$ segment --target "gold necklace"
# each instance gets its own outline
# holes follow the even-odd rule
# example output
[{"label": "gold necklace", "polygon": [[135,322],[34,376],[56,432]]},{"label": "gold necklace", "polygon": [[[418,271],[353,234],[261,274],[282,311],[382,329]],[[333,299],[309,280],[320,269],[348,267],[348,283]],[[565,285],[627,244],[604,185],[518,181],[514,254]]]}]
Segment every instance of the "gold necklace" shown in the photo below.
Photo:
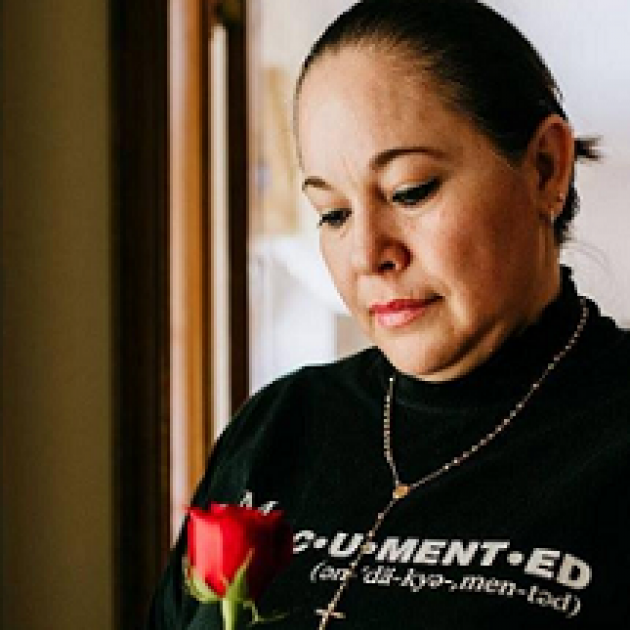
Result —
[{"label": "gold necklace", "polygon": [[326,608],[318,609],[314,612],[322,618],[317,630],[324,630],[331,620],[343,620],[346,614],[337,611],[337,606],[343,594],[347,589],[352,578],[356,576],[358,566],[363,557],[373,546],[374,537],[393,508],[398,503],[419,487],[423,486],[452,469],[459,466],[492,441],[507,428],[526,405],[545,380],[577,342],[587,322],[589,311],[585,298],[581,298],[581,316],[575,330],[566,344],[550,361],[541,375],[530,387],[526,394],[521,398],[504,419],[475,444],[439,468],[412,483],[402,483],[394,458],[391,440],[391,416],[395,379],[394,374],[390,377],[384,403],[383,424],[383,437],[384,455],[392,473],[393,487],[392,496],[382,511],[378,514],[372,527],[365,535],[364,540],[348,567],[343,573],[343,577],[337,590]]}]

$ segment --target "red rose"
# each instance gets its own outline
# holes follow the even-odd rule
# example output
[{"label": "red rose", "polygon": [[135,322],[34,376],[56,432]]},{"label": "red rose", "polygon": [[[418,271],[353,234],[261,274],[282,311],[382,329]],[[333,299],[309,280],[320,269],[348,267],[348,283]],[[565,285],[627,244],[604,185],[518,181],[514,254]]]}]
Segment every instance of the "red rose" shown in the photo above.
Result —
[{"label": "red rose", "polygon": [[290,528],[284,519],[281,511],[273,510],[266,514],[256,509],[231,505],[211,504],[209,511],[193,508],[189,510],[189,519],[187,527],[188,547],[188,560],[195,573],[219,598],[223,598],[238,572],[247,563],[245,576],[246,586],[246,600],[255,602],[274,578],[290,562],[293,551],[293,536]]}]

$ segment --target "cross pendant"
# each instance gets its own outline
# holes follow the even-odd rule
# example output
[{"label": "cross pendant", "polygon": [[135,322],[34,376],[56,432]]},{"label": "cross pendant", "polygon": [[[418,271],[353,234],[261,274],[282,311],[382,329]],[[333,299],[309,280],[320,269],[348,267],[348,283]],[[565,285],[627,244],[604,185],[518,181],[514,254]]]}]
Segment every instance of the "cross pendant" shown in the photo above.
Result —
[{"label": "cross pendant", "polygon": [[340,620],[345,618],[345,614],[335,611],[335,606],[332,602],[326,609],[318,609],[314,612],[318,615],[322,617],[322,620],[319,627],[319,630],[323,630],[326,626],[331,618]]}]

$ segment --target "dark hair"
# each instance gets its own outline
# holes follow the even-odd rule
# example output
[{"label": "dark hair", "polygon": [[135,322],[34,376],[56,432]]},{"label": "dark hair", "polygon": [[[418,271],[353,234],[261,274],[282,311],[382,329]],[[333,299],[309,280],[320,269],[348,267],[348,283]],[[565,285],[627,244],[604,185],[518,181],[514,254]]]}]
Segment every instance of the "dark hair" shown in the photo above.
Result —
[{"label": "dark hair", "polygon": [[[562,97],[556,82],[540,56],[526,38],[510,23],[487,6],[475,0],[362,0],[340,15],[317,40],[303,64],[296,88],[296,103],[303,82],[311,66],[326,53],[335,53],[348,46],[373,49],[377,46],[380,53],[397,55],[401,53],[433,77],[449,102],[474,122],[506,158],[515,163],[522,158],[532,137],[544,119],[554,113],[568,120],[561,104]],[[555,241],[561,245],[569,237],[569,226],[579,207],[579,198],[575,188],[573,171],[563,210],[554,225]],[[597,139],[589,138],[575,140],[575,158],[598,160]]]}]

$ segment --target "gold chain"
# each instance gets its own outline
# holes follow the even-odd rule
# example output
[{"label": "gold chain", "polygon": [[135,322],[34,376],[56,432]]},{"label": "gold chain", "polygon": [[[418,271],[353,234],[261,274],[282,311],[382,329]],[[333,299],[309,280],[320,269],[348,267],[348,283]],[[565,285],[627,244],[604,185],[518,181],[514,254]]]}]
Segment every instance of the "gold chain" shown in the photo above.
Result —
[{"label": "gold chain", "polygon": [[442,466],[412,483],[408,484],[402,482],[394,459],[391,441],[391,411],[394,391],[395,375],[390,377],[384,404],[383,424],[384,455],[392,473],[393,485],[392,496],[385,508],[378,514],[372,527],[365,535],[364,540],[356,555],[344,573],[340,585],[326,608],[315,610],[316,614],[322,617],[318,630],[324,630],[331,619],[341,620],[345,618],[345,614],[337,611],[337,606],[351,579],[356,576],[357,568],[364,555],[373,549],[373,541],[383,522],[395,505],[416,489],[432,481],[448,471],[461,465],[473,455],[490,443],[510,425],[516,416],[520,413],[548,376],[574,346],[580,337],[588,319],[589,311],[585,298],[581,298],[581,316],[577,326],[564,348],[554,355],[539,378],[532,384],[527,392],[517,403],[505,418],[475,444]]}]

